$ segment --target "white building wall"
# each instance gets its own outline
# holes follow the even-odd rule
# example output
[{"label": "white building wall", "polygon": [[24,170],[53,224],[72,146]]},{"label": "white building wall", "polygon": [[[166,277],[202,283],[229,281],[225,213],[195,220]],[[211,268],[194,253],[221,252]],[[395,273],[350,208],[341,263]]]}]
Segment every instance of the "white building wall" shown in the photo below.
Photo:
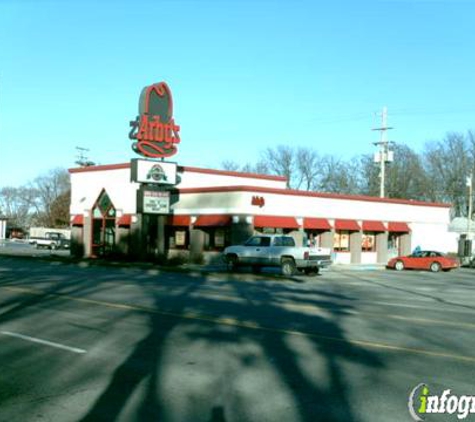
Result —
[{"label": "white building wall", "polygon": [[364,264],[373,264],[377,262],[377,253],[375,252],[362,252],[361,257],[361,263]]},{"label": "white building wall", "polygon": [[349,252],[335,252],[332,257],[333,262],[336,264],[350,264],[351,262],[351,253]]},{"label": "white building wall", "polygon": [[[411,249],[418,245],[425,249],[432,249],[444,252],[455,252],[457,248],[457,236],[447,231],[450,220],[450,209],[446,207],[408,204],[380,203],[373,201],[327,198],[269,193],[249,192],[231,192],[192,193],[182,194],[179,202],[173,207],[176,214],[196,214],[198,210],[204,214],[237,214],[312,217],[328,218],[332,224],[334,219],[373,220],[386,222],[407,222],[412,231]],[[251,202],[253,196],[263,196],[266,204],[262,207],[253,206]],[[349,259],[349,254],[337,254],[336,261],[345,264]],[[376,259],[372,256],[363,252],[361,261],[369,263]]]},{"label": "white building wall", "polygon": [[291,215],[311,217],[363,220],[396,221],[402,222],[449,223],[449,207],[440,207],[404,204],[398,204],[383,202],[318,197],[291,195],[281,195],[264,193],[260,195],[265,198],[265,206],[257,209],[253,207],[255,213],[274,215]]},{"label": "white building wall", "polygon": [[424,250],[431,250],[431,249],[446,253],[453,252],[457,252],[458,246],[457,242],[458,240],[458,235],[448,231],[448,224],[441,223],[437,224],[413,223],[415,224],[411,224],[412,232],[412,247],[420,246]]},{"label": "white building wall", "polygon": [[[72,195],[70,211],[72,215],[81,214],[91,209],[103,188],[107,191],[115,207],[125,213],[136,213],[136,194],[139,184],[130,182],[130,167],[125,168],[96,170],[92,167],[88,170],[82,169],[78,172],[71,172]],[[285,189],[286,181],[247,176],[238,176],[216,173],[206,170],[194,169],[188,170],[186,167],[184,172],[177,173],[181,181],[176,187],[180,189],[206,187],[217,187],[247,185],[260,187]]]},{"label": "white building wall", "polygon": [[286,180],[277,180],[260,177],[253,177],[243,172],[241,176],[236,175],[215,173],[211,174],[204,170],[197,169],[194,171],[185,167],[185,171],[179,174],[181,181],[177,186],[178,189],[187,188],[209,187],[212,186],[218,187],[229,186],[255,186],[280,189],[286,189]]},{"label": "white building wall", "polygon": [[[449,207],[419,205],[407,203],[402,204],[369,200],[314,196],[304,193],[298,194],[286,192],[266,192],[265,188],[285,188],[285,182],[245,176],[244,177],[189,170],[185,169],[181,175],[180,189],[207,187],[224,187],[217,192],[180,193],[179,202],[171,207],[176,214],[210,214],[263,215],[328,218],[332,223],[334,219],[373,220],[385,222],[392,221],[408,223],[412,230],[412,248],[419,244],[423,249],[435,249],[444,252],[453,252],[457,250],[456,236],[447,231],[450,220]],[[71,214],[83,214],[91,209],[102,189],[106,189],[117,210],[129,214],[136,213],[136,191],[140,185],[130,182],[130,167],[111,169],[71,172],[72,189]],[[263,197],[265,202],[263,208],[252,204],[253,196]],[[232,186],[248,186],[256,186],[256,189],[232,191]],[[346,256],[340,259],[345,262]]]},{"label": "white building wall", "polygon": [[70,212],[72,215],[77,214],[82,214],[86,211],[91,210],[103,187],[107,192],[116,208],[124,213],[136,213],[136,191],[139,185],[130,182],[130,169],[113,169],[115,170],[95,171],[83,171],[76,173],[71,173],[71,183],[72,187],[71,194],[71,205]]},{"label": "white building wall", "polygon": [[[271,193],[247,192],[232,192],[190,193],[181,194],[180,201],[174,208],[177,213],[184,214],[195,212],[197,206],[201,208],[201,212],[210,214],[219,213],[232,213],[283,216],[308,217],[316,217],[334,219],[369,220],[416,223],[422,227],[427,226],[427,230],[432,230],[436,227],[437,233],[446,230],[450,220],[448,207],[443,207],[407,204],[381,203],[370,201],[317,197]],[[265,200],[264,207],[252,206],[252,196],[262,196]]]}]

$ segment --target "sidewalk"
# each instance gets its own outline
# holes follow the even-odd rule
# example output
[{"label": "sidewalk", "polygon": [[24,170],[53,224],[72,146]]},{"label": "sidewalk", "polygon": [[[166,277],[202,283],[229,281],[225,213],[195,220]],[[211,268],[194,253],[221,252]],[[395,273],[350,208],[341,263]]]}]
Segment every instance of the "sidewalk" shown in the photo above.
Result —
[{"label": "sidewalk", "polygon": [[[215,263],[209,264],[196,264],[186,263],[179,265],[166,265],[150,262],[119,260],[76,258],[65,254],[66,251],[42,251],[39,253],[35,250],[27,250],[23,251],[7,248],[0,244],[0,255],[14,258],[14,257],[26,259],[38,259],[46,261],[58,261],[67,264],[75,264],[85,267],[102,266],[145,269],[153,269],[165,271],[189,273],[191,272],[204,273],[218,273],[227,272],[227,268],[225,264],[219,264]],[[385,270],[385,264],[334,264],[321,270],[322,273],[328,272],[377,271]],[[265,271],[266,274],[271,274],[275,271]]]},{"label": "sidewalk", "polygon": [[386,264],[332,264],[330,268],[330,271],[378,271],[385,270],[386,268]]}]

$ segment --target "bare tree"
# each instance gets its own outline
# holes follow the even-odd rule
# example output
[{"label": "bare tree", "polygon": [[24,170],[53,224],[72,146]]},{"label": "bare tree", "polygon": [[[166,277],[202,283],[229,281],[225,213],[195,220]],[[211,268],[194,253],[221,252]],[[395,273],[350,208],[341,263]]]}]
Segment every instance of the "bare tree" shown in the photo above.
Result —
[{"label": "bare tree", "polygon": [[360,169],[359,160],[355,158],[347,162],[339,158],[332,156],[325,156],[321,162],[320,171],[321,177],[318,189],[327,192],[347,194],[356,194],[360,193],[360,185],[359,181],[360,177]]},{"label": "bare tree", "polygon": [[64,227],[69,226],[70,220],[70,202],[71,192],[72,191],[68,190],[59,195],[52,203],[50,207],[50,220],[48,225],[52,227]]},{"label": "bare tree", "polygon": [[69,198],[70,186],[70,181],[69,174],[65,169],[58,168],[49,171],[49,172],[38,177],[29,185],[29,188],[36,193],[35,197],[31,204],[36,211],[36,224],[39,224],[51,227],[55,227],[58,221],[65,221],[69,222],[69,204],[67,207],[67,216],[63,214],[66,213],[65,207],[61,207],[63,216],[54,215],[58,210],[57,205],[54,213],[52,207],[61,197],[64,203],[65,198]]},{"label": "bare tree", "polygon": [[[415,153],[408,145],[398,144],[394,146],[395,160],[387,165],[386,180],[386,191],[389,197],[396,198],[446,202],[453,203],[454,216],[467,215],[467,188],[465,184],[466,178],[471,173],[475,175],[475,133],[469,131],[466,136],[451,132],[441,141],[427,144],[422,154]],[[346,194],[360,194],[379,197],[380,183],[380,168],[373,160],[373,155],[362,155],[346,161],[331,155],[321,157],[316,150],[305,148],[296,148],[281,145],[274,148],[268,148],[261,153],[261,159],[255,164],[246,164],[240,169],[247,172],[285,176],[288,181],[287,186],[295,189],[314,190]],[[233,162],[227,162],[223,164],[229,169],[238,170],[239,166]]]},{"label": "bare tree", "polygon": [[281,145],[274,149],[268,147],[262,154],[261,161],[261,165],[266,167],[271,174],[283,176],[287,178],[287,186],[292,188],[296,187],[296,182],[293,177],[296,176],[296,155],[294,150],[288,146]]},{"label": "bare tree", "polygon": [[360,178],[359,193],[364,195],[371,196],[379,196],[380,190],[380,171],[379,167],[375,164],[373,159],[373,155],[365,154],[360,156],[359,160],[360,174]]},{"label": "bare tree", "polygon": [[232,160],[224,160],[223,162],[222,160],[221,167],[222,169],[228,171],[239,171],[240,169],[240,165],[234,161]]},{"label": "bare tree", "polygon": [[296,188],[309,191],[318,189],[321,173],[321,158],[316,150],[314,150],[307,148],[298,148],[296,155]]},{"label": "bare tree", "polygon": [[1,214],[9,219],[9,225],[17,227],[26,228],[29,224],[31,217],[31,207],[29,203],[28,196],[29,192],[25,188],[5,187],[0,190],[0,206]]},{"label": "bare tree", "polygon": [[33,224],[41,225],[52,227],[65,226],[69,224],[70,184],[68,171],[61,169],[54,169],[45,174],[38,177],[32,182],[25,186],[17,187],[5,187],[0,190],[0,208],[3,214],[10,220],[10,224],[18,227],[27,228]]},{"label": "bare tree", "polygon": [[473,135],[470,131],[467,137],[459,133],[448,133],[443,141],[426,144],[424,155],[426,171],[431,182],[432,190],[431,195],[435,200],[453,203],[453,208],[454,216],[467,216],[468,200],[466,182],[466,178],[475,167],[475,161],[474,140]]}]

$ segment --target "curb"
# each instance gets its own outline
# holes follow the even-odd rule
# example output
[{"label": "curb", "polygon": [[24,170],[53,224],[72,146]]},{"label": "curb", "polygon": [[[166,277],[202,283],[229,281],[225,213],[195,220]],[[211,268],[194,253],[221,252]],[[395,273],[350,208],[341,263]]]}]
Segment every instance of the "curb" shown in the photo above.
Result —
[{"label": "curb", "polygon": [[[45,262],[59,262],[70,265],[78,265],[84,267],[92,267],[96,266],[103,267],[146,269],[154,269],[166,272],[183,273],[198,273],[202,274],[219,273],[227,273],[227,267],[223,264],[206,265],[192,264],[185,264],[173,266],[162,265],[150,262],[116,261],[97,259],[77,258],[69,256],[50,255],[42,256],[18,255],[3,253],[0,249],[0,256],[16,259],[31,260],[39,260]],[[383,264],[332,264],[331,266],[321,270],[324,272],[342,272],[365,271],[385,271],[387,267]],[[265,272],[265,276],[276,276],[277,274]]]}]

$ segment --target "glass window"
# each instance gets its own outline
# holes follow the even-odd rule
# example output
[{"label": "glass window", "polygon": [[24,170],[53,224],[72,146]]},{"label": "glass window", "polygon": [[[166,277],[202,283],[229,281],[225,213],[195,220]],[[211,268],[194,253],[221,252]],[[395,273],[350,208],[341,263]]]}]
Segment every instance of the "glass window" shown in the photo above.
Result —
[{"label": "glass window", "polygon": [[261,239],[260,246],[265,247],[271,246],[270,245],[271,238],[269,237],[262,237],[261,236],[260,241]]},{"label": "glass window", "polygon": [[93,238],[92,243],[97,245],[102,243],[102,220],[100,219],[94,219],[93,222]]},{"label": "glass window", "polygon": [[293,238],[291,237],[282,237],[282,245],[288,247],[293,247],[295,246],[295,242]]},{"label": "glass window", "polygon": [[107,193],[103,190],[99,196],[92,210],[93,223],[92,232],[92,254],[96,256],[100,256],[112,253],[114,252],[115,244],[115,237],[116,211],[112,202]]},{"label": "glass window", "polygon": [[391,250],[398,250],[399,248],[399,237],[397,234],[393,233],[389,233],[388,238],[388,249]]},{"label": "glass window", "polygon": [[214,246],[220,248],[224,247],[225,245],[225,230],[223,229],[216,229],[214,235]]},{"label": "glass window", "polygon": [[187,229],[182,228],[168,227],[167,230],[168,243],[168,247],[172,249],[187,249],[189,244],[189,233]]},{"label": "glass window", "polygon": [[362,251],[365,252],[375,252],[376,250],[376,237],[374,233],[369,233],[365,232],[362,236]]},{"label": "glass window", "polygon": [[99,207],[103,214],[107,214],[106,213],[110,206],[111,208],[112,203],[109,197],[105,191],[103,191],[100,197],[97,202],[98,207]]},{"label": "glass window", "polygon": [[245,246],[260,246],[261,242],[260,237],[256,236],[252,237],[245,243]]},{"label": "glass window", "polygon": [[176,247],[177,246],[185,246],[186,244],[186,237],[187,231],[183,230],[176,230],[174,238]]},{"label": "glass window", "polygon": [[350,234],[349,231],[336,231],[334,235],[334,238],[333,247],[336,252],[349,252],[350,250],[350,245],[349,238]]},{"label": "glass window", "polygon": [[321,234],[324,232],[319,232],[311,231],[313,232],[308,231],[310,232],[306,232],[307,236],[307,242],[304,246],[317,247],[321,247],[322,245]]},{"label": "glass window", "polygon": [[205,236],[205,242],[204,246],[205,250],[221,250],[229,244],[230,232],[229,228],[224,228],[218,227],[220,228],[208,228],[204,230]]}]

